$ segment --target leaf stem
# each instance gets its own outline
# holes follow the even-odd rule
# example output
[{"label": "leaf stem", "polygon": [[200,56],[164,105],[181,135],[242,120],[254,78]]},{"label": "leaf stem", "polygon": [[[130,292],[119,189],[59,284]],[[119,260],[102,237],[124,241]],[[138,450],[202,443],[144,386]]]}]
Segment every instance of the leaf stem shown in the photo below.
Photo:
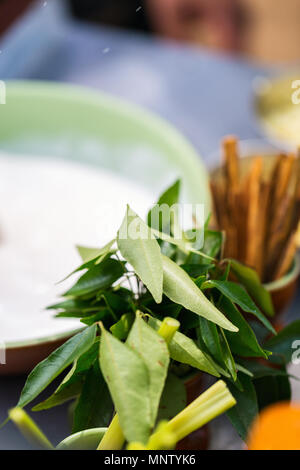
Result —
[{"label": "leaf stem", "polygon": [[35,446],[43,449],[52,450],[55,448],[53,446],[44,434],[37,425],[32,419],[23,409],[19,407],[15,407],[9,411],[9,417],[28,441]]},{"label": "leaf stem", "polygon": [[165,317],[160,326],[158,333],[161,337],[163,337],[167,344],[168,345],[169,345],[178,329],[180,325],[179,321],[173,318],[169,317]]}]

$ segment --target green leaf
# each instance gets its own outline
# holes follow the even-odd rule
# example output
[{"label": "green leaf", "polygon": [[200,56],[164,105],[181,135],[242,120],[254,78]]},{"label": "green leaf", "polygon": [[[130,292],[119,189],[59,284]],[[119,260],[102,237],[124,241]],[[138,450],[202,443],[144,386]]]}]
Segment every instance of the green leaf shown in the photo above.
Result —
[{"label": "green leaf", "polygon": [[151,428],[151,420],[149,382],[149,374],[146,365],[139,355],[127,345],[121,342],[110,334],[106,330],[102,329],[100,348],[100,365],[102,372],[111,394],[117,412],[119,416],[121,427],[127,441],[146,443],[149,437]]},{"label": "green leaf", "polygon": [[101,299],[103,299],[107,307],[109,307],[118,317],[126,311],[130,311],[133,299],[133,293],[127,289],[121,288],[114,293],[112,292],[105,292],[101,295]]},{"label": "green leaf", "polygon": [[81,394],[74,411],[72,434],[90,428],[106,426],[110,423],[113,413],[113,403],[109,391],[99,368],[98,360],[96,361],[87,374],[85,382],[83,386]]},{"label": "green leaf", "polygon": [[37,365],[28,377],[22,392],[17,406],[24,407],[40,394],[54,379],[74,361],[90,348],[94,342],[96,333],[96,325],[85,329],[70,339],[51,354],[43,361]]},{"label": "green leaf", "polygon": [[220,329],[220,338],[221,346],[223,357],[223,361],[231,375],[234,381],[236,381],[237,377],[237,371],[235,363],[223,329]]},{"label": "green leaf", "polygon": [[228,298],[234,303],[240,306],[243,311],[250,313],[256,316],[272,333],[277,334],[270,322],[266,318],[260,311],[246,291],[242,286],[234,282],[228,281],[209,280],[202,284],[202,289],[208,289],[215,288],[219,290],[222,294]]},{"label": "green leaf", "polygon": [[243,391],[238,390],[234,385],[229,382],[227,382],[228,387],[237,402],[236,406],[232,408],[226,413],[235,428],[242,439],[246,440],[250,427],[253,421],[258,413],[258,408],[256,392],[253,384],[251,378],[246,375],[239,374],[239,380],[243,387]]},{"label": "green leaf", "polygon": [[[218,332],[218,327],[213,323],[203,318],[199,318],[199,325],[201,337],[201,341],[203,341],[210,355],[221,365],[231,373],[233,380],[236,380],[237,376],[235,363],[232,356],[230,349],[227,342],[222,329]],[[235,336],[236,332],[231,335]]]},{"label": "green leaf", "polygon": [[[182,363],[187,364],[195,368],[208,373],[214,376],[218,377],[220,376],[213,364],[208,356],[199,349],[192,339],[177,331],[169,345],[170,356],[172,359]],[[149,325],[156,330],[158,330],[161,324],[161,322],[155,318],[149,316]]]},{"label": "green leaf", "polygon": [[[293,343],[300,340],[300,320],[296,320],[290,324],[280,331],[277,335],[266,342],[265,347],[269,350],[276,354],[280,355],[284,359],[286,363],[290,363],[292,356],[297,349],[293,347]],[[298,346],[299,349],[299,343]]]},{"label": "green leaf", "polygon": [[63,279],[60,282],[60,283],[66,280],[76,273],[85,269],[90,269],[93,265],[98,264],[104,260],[108,255],[113,253],[111,249],[116,240],[112,240],[106,245],[102,248],[91,248],[80,246],[76,247],[84,263],[74,270]]},{"label": "green leaf", "polygon": [[158,422],[161,420],[169,420],[176,416],[180,412],[186,407],[187,403],[187,395],[185,386],[183,381],[175,375],[171,373],[169,373],[166,380],[164,389],[161,398],[158,414]]},{"label": "green leaf", "polygon": [[270,316],[274,316],[274,310],[270,293],[266,290],[262,284],[256,271],[245,265],[235,260],[229,259],[232,270],[240,282],[244,285],[248,292],[255,302],[266,314]]},{"label": "green leaf", "polygon": [[54,304],[47,307],[47,310],[64,310],[65,312],[76,313],[81,313],[84,311],[92,311],[98,309],[98,306],[91,306],[90,302],[85,301],[76,299],[68,299],[58,303]]},{"label": "green leaf", "polygon": [[239,331],[213,304],[212,304],[195,284],[184,270],[182,269],[175,263],[165,256],[162,256],[163,264],[163,292],[172,301],[183,306],[187,309],[209,320],[230,331]]},{"label": "green leaf", "polygon": [[[223,241],[223,237],[222,232],[215,231],[206,229],[204,233],[204,237],[202,236],[204,243],[202,243],[202,246],[194,246],[194,248],[201,248],[201,252],[206,256],[201,256],[201,254],[191,253],[188,259],[188,262],[194,264],[204,264],[206,257],[213,259],[217,257],[220,252],[222,245]],[[201,240],[201,236],[198,236],[198,239]]]},{"label": "green leaf", "polygon": [[252,378],[253,378],[253,373],[245,367],[240,364],[236,363],[237,372],[238,371],[239,371],[246,375],[247,375]]},{"label": "green leaf", "polygon": [[[162,232],[164,231],[165,227],[163,227],[161,218],[160,213],[160,206],[164,204],[165,205],[170,208],[179,202],[180,186],[180,180],[177,180],[174,184],[165,191],[160,197],[157,203],[149,212],[147,216],[147,220],[148,226],[153,228]],[[155,224],[156,220],[159,224]]]},{"label": "green leaf", "polygon": [[110,286],[123,275],[124,271],[122,264],[118,261],[114,259],[109,258],[104,261],[100,264],[92,267],[82,276],[80,278],[73,287],[66,292],[63,296],[80,296],[102,289],[104,289]]},{"label": "green leaf", "polygon": [[57,389],[50,397],[32,408],[32,411],[40,411],[50,409],[65,403],[66,402],[77,397],[80,393],[82,389],[83,382],[83,378],[79,379],[75,382],[71,382],[65,387],[61,389]]},{"label": "green leaf", "polygon": [[[223,365],[224,365],[221,344],[219,334],[217,328],[215,324],[203,318],[199,318],[199,326],[200,330],[201,338],[205,345],[208,351],[213,357],[216,361]],[[234,337],[237,333],[233,333]]]},{"label": "green leaf", "polygon": [[201,251],[196,250],[193,246],[193,245],[187,242],[184,237],[178,237],[178,236],[175,238],[167,234],[151,228],[151,231],[152,235],[159,239],[174,245],[186,255],[190,253],[190,254],[194,254],[197,255],[197,262],[199,262],[199,256],[210,261],[215,261],[213,258]]},{"label": "green leaf", "polygon": [[231,349],[233,353],[243,357],[263,357],[267,359],[268,355],[260,346],[253,331],[247,322],[238,310],[231,301],[227,298],[223,296],[221,299],[219,306],[222,311],[225,312],[228,317],[239,329],[238,333],[225,332],[227,338]]},{"label": "green leaf", "polygon": [[132,326],[134,322],[135,316],[133,312],[129,312],[131,313],[124,314],[119,321],[110,327],[110,330],[113,335],[114,336],[120,340],[125,340],[127,337]]},{"label": "green leaf", "polygon": [[101,321],[106,324],[106,320],[114,320],[116,319],[112,317],[111,312],[108,308],[102,307],[96,312],[92,315],[88,316],[84,316],[81,320],[82,323],[86,325],[90,326],[97,322]]},{"label": "green leaf", "polygon": [[157,204],[166,204],[170,206],[170,207],[175,204],[179,203],[179,197],[180,193],[181,181],[182,180],[178,179],[160,196]]},{"label": "green leaf", "polygon": [[271,377],[281,376],[285,377],[288,376],[286,369],[275,367],[271,364],[267,365],[262,364],[256,361],[244,361],[243,363],[252,374],[255,380],[256,379],[260,379],[258,378],[273,376]]},{"label": "green leaf", "polygon": [[209,270],[215,267],[214,266],[213,264],[199,264],[201,265],[195,264],[184,264],[180,266],[184,271],[188,273],[190,277],[194,278],[198,278],[199,276],[206,275]]},{"label": "green leaf", "polygon": [[291,397],[291,388],[289,378],[287,374],[285,376],[277,374],[275,375],[266,375],[258,378],[254,380],[254,384],[258,400],[259,408],[261,410],[266,407],[279,402],[284,401],[290,401]]},{"label": "green leaf", "polygon": [[204,240],[204,244],[202,250],[205,254],[213,258],[215,258],[219,253],[220,252],[223,241],[223,236],[222,232],[211,230],[205,230]]},{"label": "green leaf", "polygon": [[119,231],[117,239],[118,247],[122,255],[129,264],[133,266],[134,270],[149,290],[158,304],[162,299],[163,272],[160,248],[156,239],[154,239],[150,229],[128,206],[126,215]]},{"label": "green leaf", "polygon": [[76,247],[81,258],[84,264],[85,263],[89,263],[90,261],[94,261],[96,265],[97,264],[101,263],[101,259],[109,253],[112,247],[115,242],[115,239],[114,239],[101,248],[96,248],[86,247],[78,245]]},{"label": "green leaf", "polygon": [[156,331],[146,324],[144,320],[138,315],[137,316],[127,339],[127,343],[132,349],[138,353],[145,363],[149,373],[150,382],[149,386],[152,427],[155,423],[160,399],[164,386],[167,374],[169,363],[169,352],[165,340],[157,334]]},{"label": "green leaf", "polygon": [[51,396],[34,407],[32,411],[39,411],[52,408],[72,399],[76,397],[80,394],[87,373],[94,363],[98,358],[99,344],[99,338],[96,338],[94,344],[83,354],[75,361],[73,366],[56,390]]}]

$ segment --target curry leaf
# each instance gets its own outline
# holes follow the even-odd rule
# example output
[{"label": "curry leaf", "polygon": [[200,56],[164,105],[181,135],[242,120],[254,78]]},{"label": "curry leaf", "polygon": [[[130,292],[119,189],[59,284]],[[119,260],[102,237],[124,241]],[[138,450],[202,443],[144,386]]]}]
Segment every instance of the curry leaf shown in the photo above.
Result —
[{"label": "curry leaf", "polygon": [[114,259],[109,258],[104,261],[100,264],[92,267],[82,276],[80,278],[73,287],[66,292],[63,296],[81,296],[98,290],[107,288],[117,280],[123,275],[124,271],[123,265],[118,261]]},{"label": "curry leaf", "polygon": [[[182,363],[187,364],[197,369],[210,374],[218,377],[220,376],[209,357],[199,349],[193,340],[180,332],[176,332],[173,338],[169,344],[169,350],[171,358],[177,361]],[[149,316],[149,325],[154,329],[158,330],[161,324],[159,320]]]},{"label": "curry leaf", "polygon": [[111,394],[116,410],[118,414],[122,430],[127,440],[130,441],[146,443],[149,437],[151,428],[151,420],[149,382],[149,374],[146,365],[139,355],[126,344],[123,343],[102,328],[102,332],[100,346],[100,365],[102,372]]},{"label": "curry leaf", "polygon": [[102,248],[92,248],[80,246],[76,247],[83,262],[79,267],[74,270],[63,279],[59,282],[62,282],[66,280],[74,274],[85,269],[88,269],[94,265],[99,263],[105,259],[108,255],[112,253],[111,249],[116,240],[113,240]]},{"label": "curry leaf", "polygon": [[[223,364],[223,358],[221,344],[217,327],[215,324],[203,318],[199,318],[199,325],[201,336],[201,338],[205,345],[208,351],[213,357],[215,360],[221,364]],[[233,333],[234,337],[237,333]]]},{"label": "curry leaf", "polygon": [[242,286],[233,282],[229,281],[210,280],[202,283],[202,289],[206,289],[215,288],[219,290],[222,294],[228,298],[234,303],[240,306],[243,311],[250,313],[256,316],[272,333],[277,334],[270,322],[266,318],[260,311],[246,291]]},{"label": "curry leaf", "polygon": [[[213,323],[203,318],[200,318],[199,321],[200,330],[201,334],[201,338],[207,348],[208,351],[218,363],[224,367],[229,371],[233,379],[236,380],[237,377],[236,368],[230,349],[225,337],[222,328],[219,333],[218,327]],[[232,333],[234,337],[238,333]]]},{"label": "curry leaf", "polygon": [[220,339],[222,352],[223,356],[223,360],[234,381],[236,381],[237,377],[237,369],[228,343],[224,332],[223,329],[220,329]]},{"label": "curry leaf", "polygon": [[219,304],[220,310],[225,311],[229,319],[239,328],[239,332],[235,334],[228,332],[225,333],[230,345],[232,352],[243,357],[263,357],[267,360],[268,355],[260,346],[253,331],[247,322],[238,310],[231,301],[227,298],[223,296]]},{"label": "curry leaf", "polygon": [[[165,228],[162,223],[162,219],[161,206],[164,205],[169,208],[173,206],[178,203],[179,199],[180,189],[180,180],[177,180],[174,184],[165,191],[160,197],[157,203],[149,212],[147,216],[147,222],[149,226],[162,232],[166,229]],[[171,220],[169,216],[167,219],[168,225],[170,225]]]},{"label": "curry leaf", "polygon": [[32,408],[33,411],[39,411],[49,409],[55,407],[64,403],[78,396],[82,390],[83,380],[78,378],[78,380],[69,384],[65,387],[61,389],[56,390],[50,397]]},{"label": "curry leaf", "polygon": [[274,316],[274,310],[270,294],[265,288],[262,284],[256,271],[247,266],[246,266],[239,262],[233,259],[229,260],[232,270],[238,279],[245,287],[250,295],[257,304],[266,314],[270,316]]},{"label": "curry leaf", "polygon": [[38,364],[30,374],[23,389],[17,406],[24,407],[40,394],[54,379],[74,361],[90,348],[94,342],[96,333],[96,324],[91,327],[87,328],[70,339],[60,347],[48,356],[45,360]]},{"label": "curry leaf", "polygon": [[113,403],[109,391],[99,368],[98,360],[89,370],[84,383],[81,394],[74,411],[72,434],[89,428],[107,426],[111,420],[113,412]]},{"label": "curry leaf", "polygon": [[258,408],[256,392],[253,384],[251,378],[243,374],[239,374],[239,380],[242,385],[243,391],[238,390],[234,385],[229,382],[227,382],[228,387],[232,394],[236,400],[236,406],[232,408],[226,413],[232,423],[236,429],[239,435],[245,440],[248,434],[251,425],[254,419],[258,413]]},{"label": "curry leaf", "polygon": [[112,247],[115,242],[115,239],[114,239],[101,248],[94,248],[81,246],[77,245],[76,247],[81,258],[84,264],[85,263],[89,263],[89,262],[94,260],[95,264],[99,264],[100,260],[109,253]]},{"label": "curry leaf", "polygon": [[135,317],[133,312],[129,312],[131,313],[124,314],[119,321],[110,327],[110,330],[113,335],[117,338],[121,340],[125,340],[126,339],[133,324],[134,320]]},{"label": "curry leaf", "polygon": [[187,309],[217,324],[225,329],[232,331],[238,331],[238,329],[207,299],[203,293],[190,278],[187,273],[171,260],[163,255],[163,290],[165,295],[171,300],[183,306]]},{"label": "curry leaf", "polygon": [[118,247],[122,255],[129,264],[133,266],[134,270],[149,290],[157,303],[161,303],[162,297],[163,273],[161,255],[159,244],[153,236],[149,227],[128,207],[126,215],[123,221],[117,237]]},{"label": "curry leaf", "polygon": [[157,414],[160,399],[164,386],[167,374],[169,362],[169,352],[165,340],[157,334],[156,331],[146,324],[144,320],[138,315],[137,316],[127,339],[127,344],[139,354],[148,368],[150,382],[149,386],[152,424],[154,426]]}]

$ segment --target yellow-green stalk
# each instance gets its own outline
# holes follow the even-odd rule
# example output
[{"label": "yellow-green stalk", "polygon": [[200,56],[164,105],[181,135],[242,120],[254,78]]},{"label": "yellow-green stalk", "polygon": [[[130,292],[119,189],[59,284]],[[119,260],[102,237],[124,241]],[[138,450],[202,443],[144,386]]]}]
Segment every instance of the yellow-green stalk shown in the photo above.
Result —
[{"label": "yellow-green stalk", "polygon": [[118,415],[116,413],[112,420],[97,449],[98,450],[121,450],[125,442],[125,437],[121,428]]},{"label": "yellow-green stalk", "polygon": [[[176,443],[201,427],[236,404],[236,402],[224,382],[220,380],[195,400],[187,407],[170,421],[161,424],[150,438],[146,447],[147,450],[158,450],[171,449],[175,447]],[[136,442],[134,445],[137,446]]]},{"label": "yellow-green stalk", "polygon": [[160,326],[158,333],[161,337],[163,337],[167,344],[171,344],[170,343],[178,329],[180,325],[179,321],[173,318],[169,317],[165,317]]},{"label": "yellow-green stalk", "polygon": [[33,445],[43,449],[52,450],[54,449],[54,447],[32,419],[23,409],[19,407],[15,407],[9,411],[9,417],[14,423],[27,440]]},{"label": "yellow-green stalk", "polygon": [[168,423],[168,429],[176,434],[178,441],[184,438],[210,421],[234,406],[237,403],[227,388],[225,382],[219,381],[220,390],[215,391],[213,395],[208,397],[204,400],[199,400],[199,402],[186,409]]}]

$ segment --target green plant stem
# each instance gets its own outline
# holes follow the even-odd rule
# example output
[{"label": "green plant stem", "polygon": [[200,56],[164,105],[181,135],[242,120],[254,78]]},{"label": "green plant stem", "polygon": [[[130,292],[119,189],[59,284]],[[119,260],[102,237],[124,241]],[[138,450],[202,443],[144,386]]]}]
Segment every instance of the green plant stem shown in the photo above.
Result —
[{"label": "green plant stem", "polygon": [[161,428],[158,429],[150,438],[147,447],[150,450],[166,449],[166,442],[171,443],[173,438],[174,443],[173,447],[175,447],[176,443],[224,412],[236,404],[235,400],[227,388],[226,384],[222,381],[219,381],[211,387],[190,404],[190,405]]},{"label": "green plant stem", "polygon": [[112,420],[97,449],[98,450],[119,450],[123,447],[125,442],[125,438],[120,425],[119,418],[116,413]]},{"label": "green plant stem", "polygon": [[158,333],[161,337],[163,337],[167,344],[168,346],[179,328],[180,324],[179,321],[173,318],[169,317],[165,317],[159,328]]},{"label": "green plant stem", "polygon": [[197,407],[188,411],[180,420],[168,424],[170,428],[177,436],[177,441],[181,440],[207,423],[216,417],[223,413],[236,404],[235,400],[232,397],[229,392],[224,392]]},{"label": "green plant stem", "polygon": [[9,417],[28,441],[35,446],[43,449],[52,450],[55,448],[53,446],[44,434],[37,425],[31,418],[23,409],[19,407],[15,407],[9,411]]}]

